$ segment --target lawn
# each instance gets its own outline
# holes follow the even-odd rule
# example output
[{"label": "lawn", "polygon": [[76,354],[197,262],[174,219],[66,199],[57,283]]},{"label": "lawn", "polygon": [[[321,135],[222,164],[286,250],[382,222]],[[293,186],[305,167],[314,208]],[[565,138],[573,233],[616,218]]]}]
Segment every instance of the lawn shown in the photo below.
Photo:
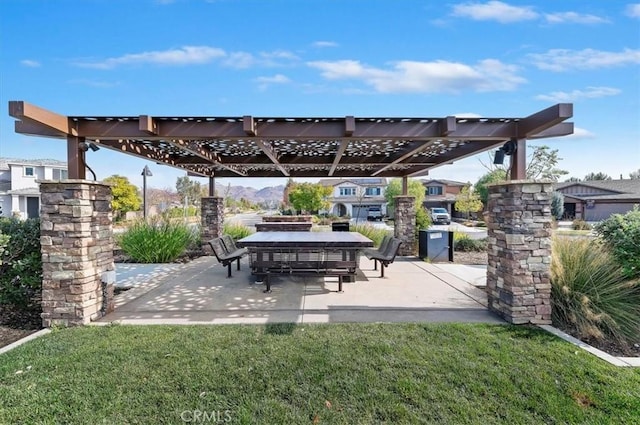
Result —
[{"label": "lawn", "polygon": [[271,325],[183,326],[96,326],[58,330],[0,356],[0,423],[143,424],[182,423],[336,424],[409,423],[468,424],[615,423],[640,423],[640,370],[615,367],[536,328],[495,325],[432,324],[347,324],[313,325],[275,324]]}]

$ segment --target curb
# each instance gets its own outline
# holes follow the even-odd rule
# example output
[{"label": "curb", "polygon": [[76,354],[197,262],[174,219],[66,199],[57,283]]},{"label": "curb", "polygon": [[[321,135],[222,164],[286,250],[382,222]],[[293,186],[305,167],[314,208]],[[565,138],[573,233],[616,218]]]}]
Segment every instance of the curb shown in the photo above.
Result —
[{"label": "curb", "polygon": [[622,367],[640,367],[640,358],[630,357],[616,357],[589,345],[579,340],[574,337],[563,332],[549,325],[539,325],[540,328],[568,342],[581,348],[582,349],[615,366]]},{"label": "curb", "polygon": [[0,355],[5,353],[29,341],[50,333],[52,331],[48,328],[46,328],[38,331],[27,336],[4,347],[0,348]]}]

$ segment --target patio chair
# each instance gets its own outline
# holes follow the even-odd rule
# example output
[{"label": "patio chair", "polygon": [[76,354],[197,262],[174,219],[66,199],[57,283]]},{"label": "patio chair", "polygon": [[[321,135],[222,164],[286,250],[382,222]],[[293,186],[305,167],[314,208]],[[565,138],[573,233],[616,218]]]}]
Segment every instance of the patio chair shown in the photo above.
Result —
[{"label": "patio chair", "polygon": [[246,248],[240,248],[236,245],[234,240],[233,239],[230,235],[224,235],[221,237],[224,245],[228,253],[237,253],[242,256],[244,256],[248,254],[248,249]]},{"label": "patio chair", "polygon": [[222,238],[214,238],[216,239],[209,240],[208,243],[212,249],[214,254],[217,259],[223,266],[227,266],[228,270],[228,278],[232,277],[231,270],[231,266],[234,261],[237,261],[237,270],[240,270],[240,260],[244,254],[243,255],[242,250],[238,249],[237,251],[232,252],[228,252],[223,242]]},{"label": "patio chair", "polygon": [[[378,256],[384,254],[385,250],[386,250],[388,245],[392,238],[393,237],[387,234],[383,238],[379,247],[377,248],[366,248],[361,251],[367,258],[371,259],[370,255]],[[377,270],[377,260],[374,264],[374,270]]]},{"label": "patio chair", "polygon": [[374,271],[378,261],[381,265],[381,278],[384,278],[384,268],[393,263],[398,252],[399,248],[402,243],[401,239],[395,238],[391,238],[388,243],[385,250],[382,252],[371,252],[364,255],[368,258],[374,260]]}]

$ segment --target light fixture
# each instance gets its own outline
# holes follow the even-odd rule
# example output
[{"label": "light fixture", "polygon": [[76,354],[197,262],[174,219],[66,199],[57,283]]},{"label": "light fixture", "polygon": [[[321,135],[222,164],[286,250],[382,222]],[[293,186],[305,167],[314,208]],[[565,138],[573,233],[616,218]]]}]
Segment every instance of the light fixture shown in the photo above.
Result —
[{"label": "light fixture", "polygon": [[86,152],[90,149],[94,152],[98,151],[100,149],[96,144],[91,142],[89,143],[85,142],[81,142],[79,145],[79,147],[82,151]]},{"label": "light fixture", "polygon": [[494,165],[501,165],[504,163],[504,159],[505,155],[511,156],[516,152],[517,148],[517,139],[512,138],[496,151],[494,157]]}]

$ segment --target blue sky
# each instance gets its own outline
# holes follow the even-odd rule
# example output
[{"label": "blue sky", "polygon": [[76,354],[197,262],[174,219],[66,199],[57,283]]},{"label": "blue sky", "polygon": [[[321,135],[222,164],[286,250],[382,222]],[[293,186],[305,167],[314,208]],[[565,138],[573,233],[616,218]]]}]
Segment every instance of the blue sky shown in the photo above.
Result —
[{"label": "blue sky", "polygon": [[[622,1],[538,1],[287,0],[0,0],[0,157],[66,159],[66,142],[15,134],[7,105],[8,100],[22,100],[65,115],[327,116],[438,117],[463,114],[490,117],[523,117],[560,102],[574,102],[575,135],[529,143],[545,144],[559,150],[560,167],[581,178],[590,171],[605,172],[616,179],[640,168],[640,4]],[[151,187],[174,187],[176,178],[184,172],[102,149],[88,154],[87,161],[101,179],[115,173],[127,176],[134,185],[142,186],[141,169],[148,164],[154,175],[147,181]],[[488,162],[488,155],[483,154],[432,171],[430,177],[475,182],[486,170],[480,161]],[[218,179],[217,183],[261,187],[286,183],[285,179]]]}]

